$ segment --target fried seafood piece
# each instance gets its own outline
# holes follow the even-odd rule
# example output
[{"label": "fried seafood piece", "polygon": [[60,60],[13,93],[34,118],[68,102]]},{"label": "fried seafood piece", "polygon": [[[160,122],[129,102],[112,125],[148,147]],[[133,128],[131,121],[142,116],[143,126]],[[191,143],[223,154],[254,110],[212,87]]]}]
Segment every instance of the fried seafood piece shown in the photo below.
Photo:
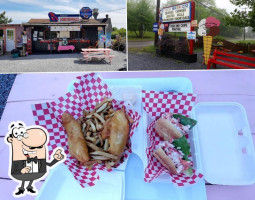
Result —
[{"label": "fried seafood piece", "polygon": [[117,110],[112,118],[106,121],[104,128],[102,132],[102,138],[105,139],[103,140],[108,139],[109,143],[109,153],[113,154],[120,157],[124,150],[126,146],[129,135],[129,122],[126,116],[124,109],[120,109],[122,110]]},{"label": "fried seafood piece", "polygon": [[81,126],[78,121],[76,121],[72,115],[66,112],[62,114],[62,122],[65,129],[67,133],[68,139],[68,143],[70,154],[79,161],[83,163],[89,161],[90,159],[88,151],[88,148],[82,132]]}]

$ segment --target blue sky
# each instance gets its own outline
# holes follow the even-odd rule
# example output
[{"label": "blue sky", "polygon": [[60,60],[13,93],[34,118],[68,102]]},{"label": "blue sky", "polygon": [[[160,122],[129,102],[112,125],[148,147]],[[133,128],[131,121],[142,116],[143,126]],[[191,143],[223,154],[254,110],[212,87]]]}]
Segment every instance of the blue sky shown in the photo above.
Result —
[{"label": "blue sky", "polygon": [[[12,18],[14,23],[18,23],[27,22],[31,18],[48,18],[48,12],[54,12],[57,14],[78,14],[80,9],[83,7],[98,8],[99,10],[99,14],[98,18],[103,18],[107,13],[112,20],[112,25],[119,28],[123,27],[126,28],[126,4],[126,0],[66,0],[0,0],[0,12],[7,11],[7,16]],[[105,12],[109,10],[111,12]],[[120,9],[124,7],[125,9]]]}]

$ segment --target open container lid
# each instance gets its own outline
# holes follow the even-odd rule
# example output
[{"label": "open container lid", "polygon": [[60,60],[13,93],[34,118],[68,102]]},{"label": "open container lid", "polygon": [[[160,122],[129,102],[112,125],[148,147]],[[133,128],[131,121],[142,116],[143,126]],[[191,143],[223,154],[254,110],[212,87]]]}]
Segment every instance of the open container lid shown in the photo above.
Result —
[{"label": "open container lid", "polygon": [[251,132],[245,110],[242,105],[235,103],[198,103],[193,109],[191,117],[199,122],[197,124],[193,129],[193,135],[196,163],[197,167],[204,175],[206,181],[212,184],[229,185],[247,185],[255,183],[255,156],[253,142]]},{"label": "open container lid", "polygon": [[56,199],[67,200],[72,197],[76,200],[90,199],[97,200],[107,199],[118,200],[123,200],[125,196],[125,175],[123,171],[119,171],[115,170],[110,173],[103,171],[99,171],[98,173],[100,176],[100,180],[97,181],[95,186],[86,188],[82,188],[72,175],[64,164],[60,164],[52,170],[51,170],[49,175],[45,181],[36,199],[38,200],[51,199]]}]

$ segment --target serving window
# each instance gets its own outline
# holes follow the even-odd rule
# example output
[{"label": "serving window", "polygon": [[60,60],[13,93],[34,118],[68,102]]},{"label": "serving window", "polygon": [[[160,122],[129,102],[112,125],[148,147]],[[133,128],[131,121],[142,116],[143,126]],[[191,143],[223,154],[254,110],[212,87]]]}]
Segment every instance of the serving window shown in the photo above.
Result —
[{"label": "serving window", "polygon": [[53,39],[57,39],[58,37],[59,32],[57,31],[50,31],[50,29],[46,29],[48,30],[45,30],[44,35],[44,39],[47,40]]}]

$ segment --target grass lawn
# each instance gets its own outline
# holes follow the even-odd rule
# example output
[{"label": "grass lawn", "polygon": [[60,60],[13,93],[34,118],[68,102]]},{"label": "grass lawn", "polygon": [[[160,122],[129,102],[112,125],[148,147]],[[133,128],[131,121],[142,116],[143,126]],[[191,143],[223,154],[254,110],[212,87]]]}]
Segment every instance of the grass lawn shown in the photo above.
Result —
[{"label": "grass lawn", "polygon": [[131,53],[139,53],[137,54],[145,52],[148,53],[156,54],[156,47],[152,46],[146,46],[148,47],[134,48],[128,48],[128,51]]},{"label": "grass lawn", "polygon": [[155,34],[156,33],[146,31],[144,34],[144,37],[142,38],[137,38],[136,34],[134,34],[136,33],[132,31],[128,31],[128,40],[130,40],[135,41],[135,40],[139,41],[143,40],[141,41],[149,41],[154,40]]},{"label": "grass lawn", "polygon": [[243,43],[248,44],[255,44],[255,40],[246,40],[244,41],[232,41],[235,43],[240,43],[245,44]]}]

